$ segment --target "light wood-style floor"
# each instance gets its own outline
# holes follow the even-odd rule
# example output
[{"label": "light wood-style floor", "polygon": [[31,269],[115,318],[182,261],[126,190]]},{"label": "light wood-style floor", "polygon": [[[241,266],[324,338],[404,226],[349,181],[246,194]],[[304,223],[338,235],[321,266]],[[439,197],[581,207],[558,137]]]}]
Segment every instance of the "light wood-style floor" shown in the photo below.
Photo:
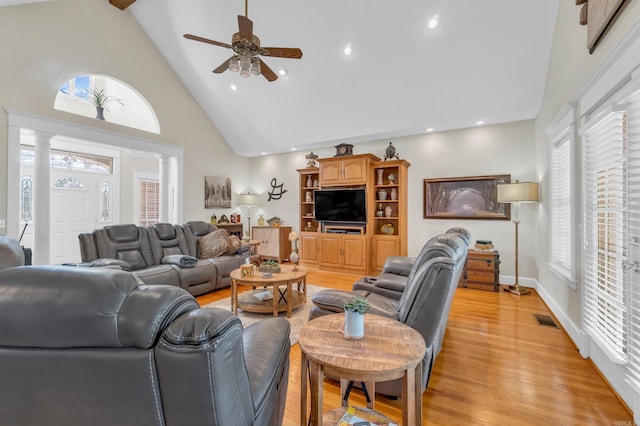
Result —
[{"label": "light wood-style floor", "polygon": [[[582,358],[574,345],[562,329],[538,325],[534,314],[552,315],[537,293],[525,296],[515,296],[509,293],[458,288],[451,307],[443,348],[436,361],[429,386],[422,396],[424,425],[546,425],[609,425],[624,426],[633,425],[632,415],[591,362]],[[297,344],[292,347],[286,410],[284,421],[285,426],[300,424],[300,350]],[[309,270],[307,282],[314,285],[349,290],[357,276]],[[376,395],[376,409],[397,422],[401,420],[400,401]],[[327,411],[340,405],[339,385],[329,380],[325,383],[324,402]],[[229,288],[198,297],[198,302],[204,304],[230,296]],[[354,390],[350,399],[350,404],[364,406],[365,402],[361,394]]]}]

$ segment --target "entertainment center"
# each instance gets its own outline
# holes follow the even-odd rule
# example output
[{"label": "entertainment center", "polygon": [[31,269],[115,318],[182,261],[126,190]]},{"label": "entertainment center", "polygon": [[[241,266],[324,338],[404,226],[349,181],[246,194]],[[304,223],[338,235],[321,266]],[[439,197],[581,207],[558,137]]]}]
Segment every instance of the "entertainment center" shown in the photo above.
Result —
[{"label": "entertainment center", "polygon": [[402,160],[383,160],[372,154],[357,154],[318,159],[319,167],[309,167],[297,170],[299,174],[300,202],[300,236],[299,247],[301,264],[330,271],[360,274],[376,274],[381,271],[388,256],[407,255],[407,187],[409,162]]}]

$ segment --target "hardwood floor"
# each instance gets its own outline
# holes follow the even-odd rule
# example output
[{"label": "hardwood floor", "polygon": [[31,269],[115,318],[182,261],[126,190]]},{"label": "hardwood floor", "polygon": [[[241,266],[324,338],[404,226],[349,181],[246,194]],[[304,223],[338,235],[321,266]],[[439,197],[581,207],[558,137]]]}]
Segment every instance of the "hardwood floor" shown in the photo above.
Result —
[{"label": "hardwood floor", "polygon": [[[428,388],[422,396],[424,425],[615,425],[620,426],[633,425],[632,415],[590,361],[582,358],[569,338],[562,329],[538,324],[533,314],[552,315],[537,293],[526,296],[515,296],[509,293],[458,288],[452,304],[442,351],[437,358]],[[292,347],[286,410],[283,425],[300,425],[300,350],[297,344]],[[314,285],[349,290],[357,276],[309,270],[307,282]],[[397,422],[401,420],[400,401],[376,395],[376,409]],[[338,382],[328,380],[325,384],[324,400],[325,410],[337,407],[340,403]],[[229,288],[196,298],[202,305],[229,296]],[[353,391],[350,404],[364,406],[366,401],[359,391]]]}]

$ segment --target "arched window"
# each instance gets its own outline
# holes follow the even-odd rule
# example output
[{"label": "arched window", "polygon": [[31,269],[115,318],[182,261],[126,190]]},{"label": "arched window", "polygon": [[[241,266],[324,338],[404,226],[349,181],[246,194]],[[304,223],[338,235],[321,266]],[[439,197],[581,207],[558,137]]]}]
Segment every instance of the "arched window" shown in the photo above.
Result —
[{"label": "arched window", "polygon": [[[78,75],[63,83],[60,87],[55,100],[54,109],[93,118],[98,118],[110,122],[159,134],[160,130],[158,121],[155,113],[148,101],[134,89],[125,83],[111,77],[102,75]],[[100,113],[97,109],[98,104],[102,104],[104,109]]]}]

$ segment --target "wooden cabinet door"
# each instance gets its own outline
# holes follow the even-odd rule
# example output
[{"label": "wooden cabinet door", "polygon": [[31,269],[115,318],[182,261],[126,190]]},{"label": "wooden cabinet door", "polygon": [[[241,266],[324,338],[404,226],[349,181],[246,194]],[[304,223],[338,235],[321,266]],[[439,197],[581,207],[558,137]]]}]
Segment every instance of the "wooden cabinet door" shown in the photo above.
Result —
[{"label": "wooden cabinet door", "polygon": [[398,236],[389,236],[375,235],[373,238],[372,248],[373,246],[372,266],[373,271],[382,272],[386,259],[390,256],[398,256],[400,252],[400,241]]},{"label": "wooden cabinet door", "polygon": [[321,237],[320,252],[320,263],[322,266],[336,268],[341,267],[341,235],[335,234],[325,234]]},{"label": "wooden cabinet door", "polygon": [[[274,232],[275,228],[271,229],[266,227],[253,227],[253,240],[259,240],[260,244],[257,248],[257,254],[264,257],[271,258],[277,258],[278,254],[277,239],[274,239]],[[272,241],[277,242],[273,245]]]},{"label": "wooden cabinet door", "polygon": [[353,235],[342,235],[342,267],[349,270],[366,272],[367,267],[367,242],[366,237]]},{"label": "wooden cabinet door", "polygon": [[323,186],[328,186],[342,183],[341,182],[342,174],[342,160],[334,160],[320,163],[320,184]]},{"label": "wooden cabinet door", "polygon": [[347,184],[365,184],[367,180],[368,164],[367,159],[363,158],[359,158],[355,159],[344,159],[342,162],[342,183]]},{"label": "wooden cabinet door", "polygon": [[308,264],[319,264],[319,234],[315,232],[309,233],[301,232],[299,241],[300,247],[299,246],[300,256],[301,262]]}]

